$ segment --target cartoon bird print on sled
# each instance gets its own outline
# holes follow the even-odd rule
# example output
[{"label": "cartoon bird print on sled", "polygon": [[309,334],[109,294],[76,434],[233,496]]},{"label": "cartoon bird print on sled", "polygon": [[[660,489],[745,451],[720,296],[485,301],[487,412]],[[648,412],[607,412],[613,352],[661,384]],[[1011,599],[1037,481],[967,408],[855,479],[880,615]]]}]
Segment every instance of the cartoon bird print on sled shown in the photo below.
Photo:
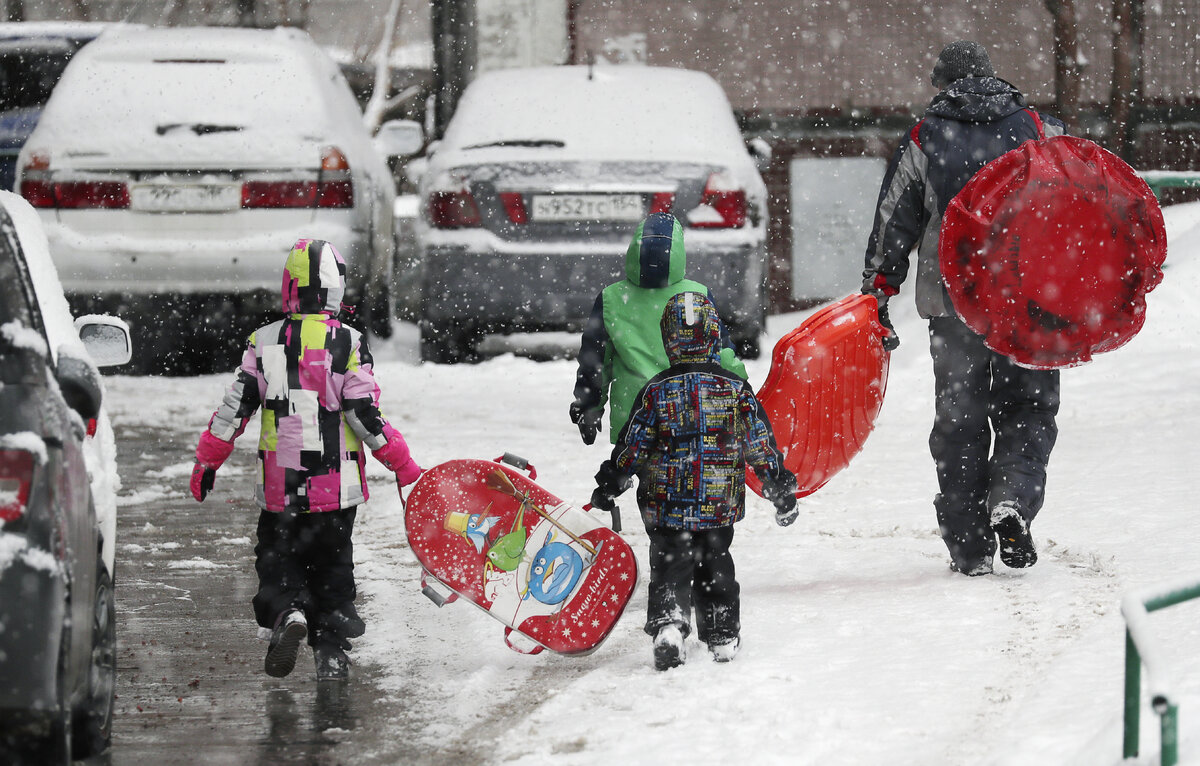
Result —
[{"label": "cartoon bird print on sled", "polygon": [[[410,544],[425,571],[425,593],[440,604],[460,596],[484,609],[510,629],[544,647],[563,654],[583,654],[594,650],[613,628],[637,584],[636,558],[626,542],[595,517],[557,498],[532,481],[535,471],[528,477],[496,462],[457,459],[428,470],[414,488],[406,504],[406,523]],[[453,593],[448,599],[436,596],[439,585]]]},{"label": "cartoon bird print on sled", "polygon": [[[487,475],[485,482],[488,487],[519,501],[518,511],[510,531],[496,539],[485,552],[487,561],[484,565],[484,593],[490,602],[492,613],[511,615],[506,621],[516,625],[533,615],[557,615],[579,582],[585,569],[593,564],[603,543],[593,544],[572,532],[554,517],[554,513],[563,514],[571,507],[563,502],[549,511],[543,508],[527,493],[520,492],[503,472],[497,469]],[[568,542],[556,541],[558,536],[564,537]],[[526,531],[526,523],[533,524]]]}]

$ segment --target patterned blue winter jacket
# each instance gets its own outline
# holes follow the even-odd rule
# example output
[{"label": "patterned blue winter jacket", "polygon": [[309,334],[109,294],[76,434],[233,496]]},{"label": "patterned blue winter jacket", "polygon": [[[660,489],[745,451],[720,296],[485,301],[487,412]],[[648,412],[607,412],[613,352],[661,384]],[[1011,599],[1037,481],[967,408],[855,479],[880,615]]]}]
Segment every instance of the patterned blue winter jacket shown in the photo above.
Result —
[{"label": "patterned blue winter jacket", "polygon": [[720,363],[720,320],[710,301],[700,293],[684,291],[669,300],[662,316],[662,333],[671,367],[653,377],[643,388],[610,456],[595,475],[599,491],[611,498],[628,488],[635,474],[639,480],[638,496],[645,526],[695,530],[728,526],[744,518],[746,464],[751,466],[770,493],[795,492],[796,478],[785,468],[770,425],[748,382],[723,368]]}]

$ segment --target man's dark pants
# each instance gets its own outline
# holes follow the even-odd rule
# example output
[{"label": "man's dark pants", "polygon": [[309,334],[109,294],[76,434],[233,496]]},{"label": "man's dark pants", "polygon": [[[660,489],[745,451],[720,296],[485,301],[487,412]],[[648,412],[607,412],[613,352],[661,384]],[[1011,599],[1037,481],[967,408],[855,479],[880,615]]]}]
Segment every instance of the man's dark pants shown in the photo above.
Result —
[{"label": "man's dark pants", "polygon": [[989,523],[989,511],[1004,501],[1013,502],[1026,522],[1031,522],[1043,504],[1047,464],[1058,434],[1055,419],[1059,406],[1059,371],[1023,368],[1007,357],[988,349],[979,336],[956,317],[942,317],[929,320],[930,345],[935,377],[935,420],[928,444],[936,464],[940,493],[934,501],[941,534],[956,565],[965,571],[994,555],[997,544]]}]

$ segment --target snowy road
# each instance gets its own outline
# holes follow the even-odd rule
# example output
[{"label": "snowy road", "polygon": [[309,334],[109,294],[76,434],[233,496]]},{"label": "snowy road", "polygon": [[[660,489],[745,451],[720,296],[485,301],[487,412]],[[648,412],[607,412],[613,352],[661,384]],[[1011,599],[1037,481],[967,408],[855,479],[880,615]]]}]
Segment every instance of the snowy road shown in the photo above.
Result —
[{"label": "snowy road", "polygon": [[[122,652],[114,763],[152,764],[165,753],[187,753],[195,763],[554,763],[829,764],[901,766],[1113,766],[1120,762],[1124,628],[1118,601],[1129,590],[1199,572],[1200,520],[1195,501],[1197,411],[1200,406],[1194,287],[1200,279],[1200,206],[1167,210],[1171,243],[1165,282],[1150,296],[1147,327],[1130,345],[1063,375],[1063,404],[1046,505],[1033,527],[1042,558],[1033,569],[971,579],[951,574],[930,506],[936,483],[925,443],[932,418],[932,383],[924,330],[905,291],[892,309],[900,337],[881,418],[863,453],[825,488],[801,502],[800,520],[787,530],[775,527],[769,505],[753,497],[733,547],[743,594],[743,653],[730,665],[714,665],[695,642],[686,666],[658,675],[640,625],[645,605],[644,583],[609,640],[588,658],[522,657],[504,648],[499,624],[462,603],[436,609],[419,593],[417,565],[405,542],[400,504],[377,463],[370,467],[374,498],[360,513],[356,539],[357,572],[370,632],[357,645],[355,675],[345,699],[322,700],[305,658],[285,683],[264,678],[251,622],[253,512],[248,503],[255,433],[247,432],[203,507],[185,495],[191,447],[227,384],[225,375],[186,379],[109,378],[123,481],[118,562]],[[426,466],[457,457],[491,458],[509,450],[536,463],[541,484],[567,499],[584,502],[605,448],[581,445],[566,417],[575,367],[569,360],[538,362],[508,354],[468,366],[415,365],[415,329],[400,324],[397,338],[376,348],[384,408]],[[1181,692],[1182,762],[1200,764],[1200,603],[1154,614]],[[1141,765],[1157,763],[1157,720],[1143,698]],[[625,497],[627,537],[644,564],[646,540]],[[766,348],[804,317],[771,317]],[[749,365],[752,382],[761,383],[768,367],[766,358]]]}]

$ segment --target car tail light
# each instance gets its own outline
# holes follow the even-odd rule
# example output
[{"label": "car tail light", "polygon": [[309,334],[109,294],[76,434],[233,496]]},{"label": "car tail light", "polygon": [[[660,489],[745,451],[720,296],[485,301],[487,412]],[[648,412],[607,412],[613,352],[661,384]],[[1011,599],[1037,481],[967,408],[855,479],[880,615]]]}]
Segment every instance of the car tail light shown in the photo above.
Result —
[{"label": "car tail light", "polygon": [[124,209],[130,206],[130,197],[127,184],[121,181],[66,181],[68,182],[53,182],[53,191],[57,207],[61,209]]},{"label": "car tail light", "polygon": [[739,228],[745,225],[747,214],[747,203],[744,189],[740,188],[729,176],[721,173],[713,173],[708,179],[702,196],[700,206],[709,208],[712,212],[706,211],[704,215],[688,215],[688,223],[695,228]]},{"label": "car tail light", "polygon": [[323,150],[317,189],[317,208],[352,208],[354,204],[354,191],[351,170],[348,160],[338,148],[331,146]]},{"label": "car tail light", "polygon": [[82,179],[78,180],[56,181],[52,179],[48,154],[35,151],[22,169],[21,194],[35,208],[86,209],[124,209],[130,206],[130,197],[127,182],[120,180]]},{"label": "car tail light", "polygon": [[313,207],[317,197],[317,181],[298,179],[281,179],[279,180],[247,180],[242,183],[241,208],[306,208]]},{"label": "car tail light", "polygon": [[55,198],[52,185],[50,181],[50,161],[48,155],[41,151],[33,152],[21,170],[22,178],[19,191],[24,198],[35,208],[55,208]]},{"label": "car tail light", "polygon": [[18,520],[25,515],[33,479],[34,461],[33,454],[25,450],[0,449],[0,522],[10,522]]},{"label": "car tail light", "polygon": [[649,213],[670,213],[674,204],[674,194],[671,192],[656,192],[652,195]]},{"label": "car tail light", "polygon": [[482,222],[478,207],[471,193],[465,189],[455,191],[443,191],[430,193],[427,210],[429,222],[436,228],[458,228],[479,227]]},{"label": "car tail light", "polygon": [[509,219],[513,224],[524,224],[528,222],[528,217],[522,194],[518,192],[503,192],[499,194]]}]

